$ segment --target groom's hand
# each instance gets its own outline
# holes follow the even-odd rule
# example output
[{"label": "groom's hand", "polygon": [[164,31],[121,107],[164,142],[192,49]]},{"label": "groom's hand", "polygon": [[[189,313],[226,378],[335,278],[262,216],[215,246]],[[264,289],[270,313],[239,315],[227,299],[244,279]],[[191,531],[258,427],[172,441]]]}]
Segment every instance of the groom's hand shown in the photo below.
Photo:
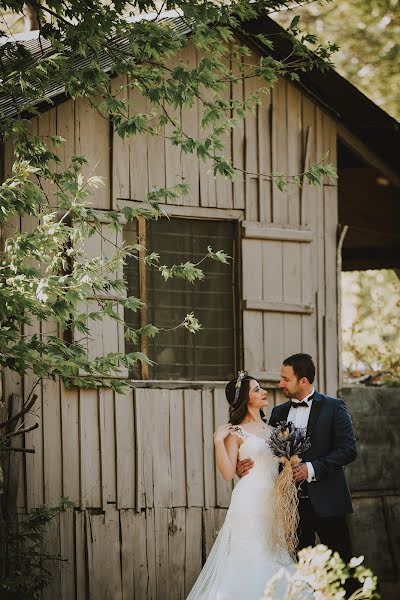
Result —
[{"label": "groom's hand", "polygon": [[237,462],[236,475],[240,478],[248,474],[249,471],[253,468],[254,464],[254,462],[249,458]]},{"label": "groom's hand", "polygon": [[308,476],[308,469],[306,464],[304,463],[300,463],[300,464],[292,468],[293,476],[294,481],[298,482],[306,480]]}]

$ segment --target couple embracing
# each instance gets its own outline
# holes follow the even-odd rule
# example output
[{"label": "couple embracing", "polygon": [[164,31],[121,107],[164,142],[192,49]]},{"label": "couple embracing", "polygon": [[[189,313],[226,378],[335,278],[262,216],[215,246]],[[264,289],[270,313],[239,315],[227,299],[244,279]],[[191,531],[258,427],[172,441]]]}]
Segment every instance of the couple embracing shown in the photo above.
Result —
[{"label": "couple embracing", "polygon": [[268,404],[268,394],[252,376],[244,372],[226,385],[226,395],[229,406],[229,423],[218,427],[214,435],[217,467],[225,480],[232,480],[236,472],[240,478],[233,491],[226,518],[205,565],[189,595],[187,600],[259,600],[263,595],[266,582],[284,566],[294,565],[288,552],[277,551],[272,542],[273,522],[280,517],[274,510],[274,489],[279,473],[279,462],[267,443],[273,429],[280,421],[291,421],[297,427],[306,429],[311,445],[302,457],[302,462],[293,469],[293,478],[298,486],[298,550],[314,544],[316,533],[321,543],[338,552],[346,563],[351,559],[351,547],[346,515],[352,511],[351,499],[343,467],[356,458],[356,448],[351,419],[343,401],[321,394],[313,388],[315,368],[312,358],[306,354],[296,354],[283,361],[279,386],[288,401],[273,408],[269,423],[265,423],[263,410]]}]

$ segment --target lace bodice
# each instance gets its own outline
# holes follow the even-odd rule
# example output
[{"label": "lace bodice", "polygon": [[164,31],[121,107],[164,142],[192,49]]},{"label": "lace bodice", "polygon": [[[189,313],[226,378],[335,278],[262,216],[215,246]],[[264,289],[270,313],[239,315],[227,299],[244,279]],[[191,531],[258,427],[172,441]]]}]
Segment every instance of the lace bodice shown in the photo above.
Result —
[{"label": "lace bodice", "polygon": [[278,459],[272,453],[267,442],[273,428],[269,428],[268,437],[264,439],[254,434],[247,431],[240,425],[233,429],[232,434],[240,437],[243,441],[239,449],[239,459],[251,458],[254,463],[254,465],[250,472],[243,478],[244,482],[248,477],[252,483],[257,481],[259,485],[268,487],[274,483],[278,472]]}]

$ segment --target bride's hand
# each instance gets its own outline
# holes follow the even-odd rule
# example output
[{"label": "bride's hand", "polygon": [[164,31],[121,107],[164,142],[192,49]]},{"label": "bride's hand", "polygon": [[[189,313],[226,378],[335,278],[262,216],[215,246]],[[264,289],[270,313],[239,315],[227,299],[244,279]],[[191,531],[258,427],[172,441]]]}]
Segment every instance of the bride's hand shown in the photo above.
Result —
[{"label": "bride's hand", "polygon": [[231,424],[228,424],[224,425],[220,425],[216,430],[214,434],[214,442],[220,442],[224,441],[227,436],[228,436],[232,429],[232,425]]}]

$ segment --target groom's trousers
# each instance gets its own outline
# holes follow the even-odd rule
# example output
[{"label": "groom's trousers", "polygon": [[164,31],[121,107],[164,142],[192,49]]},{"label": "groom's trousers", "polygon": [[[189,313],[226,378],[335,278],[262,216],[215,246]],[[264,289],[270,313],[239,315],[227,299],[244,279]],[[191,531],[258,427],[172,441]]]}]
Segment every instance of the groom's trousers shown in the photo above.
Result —
[{"label": "groom's trousers", "polygon": [[314,546],[316,541],[316,533],[321,543],[338,552],[343,560],[348,563],[352,557],[351,542],[347,522],[346,515],[330,517],[321,517],[317,515],[313,508],[309,498],[299,498],[299,521],[298,536],[299,540],[298,551],[308,546]]}]

